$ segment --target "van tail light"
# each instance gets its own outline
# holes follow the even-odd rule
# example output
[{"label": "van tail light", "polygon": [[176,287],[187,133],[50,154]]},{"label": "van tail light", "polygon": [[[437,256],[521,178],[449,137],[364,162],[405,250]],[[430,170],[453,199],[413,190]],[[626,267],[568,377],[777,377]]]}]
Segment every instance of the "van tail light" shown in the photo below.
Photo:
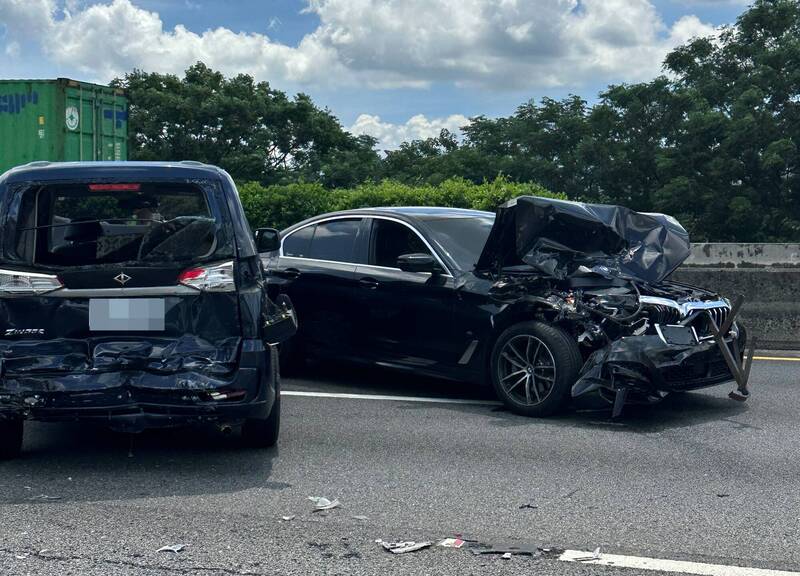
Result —
[{"label": "van tail light", "polygon": [[218,265],[199,267],[187,269],[182,272],[177,279],[179,283],[202,291],[211,292],[231,292],[235,290],[235,284],[233,271],[235,266],[232,260]]},{"label": "van tail light", "polygon": [[46,274],[0,269],[0,297],[4,296],[19,295],[41,295],[62,288],[62,284],[57,276]]}]

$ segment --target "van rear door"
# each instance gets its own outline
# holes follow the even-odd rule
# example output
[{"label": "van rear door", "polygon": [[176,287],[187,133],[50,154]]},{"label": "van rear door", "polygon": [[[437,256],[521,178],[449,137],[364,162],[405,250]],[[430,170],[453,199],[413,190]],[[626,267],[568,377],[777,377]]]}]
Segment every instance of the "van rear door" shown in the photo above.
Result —
[{"label": "van rear door", "polygon": [[[137,371],[165,375],[191,371],[213,378],[229,373],[237,367],[242,332],[236,286],[236,250],[227,209],[218,181],[146,180],[134,182],[32,182],[10,186],[4,200],[2,259],[0,265],[0,346],[3,375],[65,374]],[[180,380],[151,378],[148,385],[168,387],[181,386]]]}]

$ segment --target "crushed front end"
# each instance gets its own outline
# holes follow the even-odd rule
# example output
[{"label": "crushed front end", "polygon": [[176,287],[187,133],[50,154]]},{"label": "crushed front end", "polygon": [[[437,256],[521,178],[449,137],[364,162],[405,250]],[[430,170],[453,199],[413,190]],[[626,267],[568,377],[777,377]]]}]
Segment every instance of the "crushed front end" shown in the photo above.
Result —
[{"label": "crushed front end", "polygon": [[502,205],[478,266],[495,281],[491,291],[495,300],[525,308],[528,314],[557,325],[576,338],[584,363],[572,390],[573,398],[595,392],[614,404],[614,414],[619,416],[625,403],[658,401],[671,392],[693,390],[736,380],[737,388],[730,396],[740,401],[748,398],[747,382],[752,351],[744,364],[745,330],[736,320],[741,300],[734,303],[708,290],[666,280],[690,253],[689,236],[676,220],[666,215],[638,213],[623,207],[562,201],[535,197],[522,197]]}]

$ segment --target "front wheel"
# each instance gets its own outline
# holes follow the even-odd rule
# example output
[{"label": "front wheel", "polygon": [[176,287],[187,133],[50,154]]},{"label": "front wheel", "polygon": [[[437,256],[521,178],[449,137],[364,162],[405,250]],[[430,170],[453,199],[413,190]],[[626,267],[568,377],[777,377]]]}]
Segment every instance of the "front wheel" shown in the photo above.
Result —
[{"label": "front wheel", "polygon": [[10,419],[0,420],[0,460],[4,460],[16,458],[20,455],[22,446],[24,425],[22,418],[12,418]]},{"label": "front wheel", "polygon": [[582,363],[582,359],[576,342],[568,333],[557,327],[540,322],[531,321],[515,324],[504,331],[495,342],[491,355],[490,372],[493,386],[497,395],[511,411],[522,415],[537,417],[549,416],[563,408],[569,399],[571,388],[576,380]]}]

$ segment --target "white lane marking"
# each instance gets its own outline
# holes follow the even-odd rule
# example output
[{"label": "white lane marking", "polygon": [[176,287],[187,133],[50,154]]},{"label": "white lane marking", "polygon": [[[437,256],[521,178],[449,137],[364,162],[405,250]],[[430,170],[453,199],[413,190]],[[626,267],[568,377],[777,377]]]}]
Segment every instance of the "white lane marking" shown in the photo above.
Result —
[{"label": "white lane marking", "polygon": [[497,406],[503,404],[498,401],[444,398],[401,396],[364,394],[319,392],[288,390],[281,390],[281,395],[286,396],[330,398],[368,400],[397,401],[427,403],[456,404],[474,405]]},{"label": "white lane marking", "polygon": [[745,567],[672,560],[601,553],[599,558],[595,559],[592,552],[573,550],[565,550],[559,558],[560,561],[577,562],[584,564],[594,564],[619,567],[707,576],[800,576],[800,572]]}]

